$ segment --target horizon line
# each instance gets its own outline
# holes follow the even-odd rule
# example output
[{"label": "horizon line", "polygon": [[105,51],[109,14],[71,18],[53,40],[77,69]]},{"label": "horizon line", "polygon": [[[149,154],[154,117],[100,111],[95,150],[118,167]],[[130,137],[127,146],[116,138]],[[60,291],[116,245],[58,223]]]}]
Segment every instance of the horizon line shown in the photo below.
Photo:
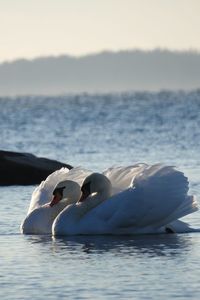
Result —
[{"label": "horizon line", "polygon": [[68,57],[74,59],[79,59],[91,56],[95,56],[100,55],[106,53],[111,53],[111,54],[136,52],[149,53],[158,51],[162,52],[177,53],[183,53],[200,54],[200,49],[191,48],[181,49],[175,49],[163,47],[157,47],[153,48],[146,49],[142,48],[131,48],[115,50],[111,49],[106,49],[93,52],[84,53],[79,55],[72,54],[68,53],[52,54],[43,54],[30,57],[18,57],[10,59],[0,60],[0,65],[14,63],[18,61],[34,61],[40,59],[55,58],[64,57]]}]

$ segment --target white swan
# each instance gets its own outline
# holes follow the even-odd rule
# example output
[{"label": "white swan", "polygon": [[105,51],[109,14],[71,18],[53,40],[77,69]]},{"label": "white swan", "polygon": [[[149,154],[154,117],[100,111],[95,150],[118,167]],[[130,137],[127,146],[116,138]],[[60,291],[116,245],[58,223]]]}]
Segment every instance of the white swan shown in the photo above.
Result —
[{"label": "white swan", "polygon": [[23,222],[21,226],[21,232],[25,234],[50,234],[52,230],[52,224],[57,215],[69,204],[76,203],[79,199],[81,194],[80,187],[76,182],[68,180],[59,183],[56,187],[53,193],[53,198],[51,202],[43,205],[31,211],[27,216]]},{"label": "white swan", "polygon": [[[136,173],[130,187],[121,192],[113,194],[111,183],[105,175],[96,173],[92,174],[86,178],[82,186],[82,196],[79,203],[67,206],[56,218],[52,226],[53,235],[95,234],[131,234],[152,233],[175,232],[187,232],[192,230],[187,224],[178,220],[180,218],[197,210],[197,203],[194,196],[188,196],[188,181],[184,174],[176,170],[172,167],[166,167],[159,165],[155,165],[150,167],[146,165],[138,165],[139,170]],[[121,183],[119,190],[124,188],[123,183],[120,179],[116,180],[117,176],[111,176],[118,173],[115,169],[110,175],[111,181]],[[109,174],[108,169],[104,174]],[[126,180],[124,185],[128,184]]]},{"label": "white swan", "polygon": [[68,205],[72,203],[76,203],[79,199],[81,194],[80,187],[84,179],[91,171],[86,170],[82,168],[78,167],[73,169],[69,172],[68,168],[63,168],[49,175],[46,180],[41,183],[33,192],[27,216],[23,221],[20,227],[21,233],[28,234],[47,234],[51,233],[52,224],[56,216]]}]

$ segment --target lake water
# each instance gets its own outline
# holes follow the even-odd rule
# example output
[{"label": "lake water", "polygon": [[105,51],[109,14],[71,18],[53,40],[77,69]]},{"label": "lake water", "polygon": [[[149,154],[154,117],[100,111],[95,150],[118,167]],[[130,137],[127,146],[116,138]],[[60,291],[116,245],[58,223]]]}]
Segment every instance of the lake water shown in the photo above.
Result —
[{"label": "lake water", "polygon": [[[163,299],[198,299],[200,291],[200,233],[116,237],[110,236],[87,236],[56,238],[49,236],[24,236],[19,233],[19,226],[26,213],[34,186],[13,186],[9,187],[0,187],[1,216],[0,221],[0,299]],[[200,91],[186,92],[165,92],[156,93],[135,93],[92,95],[87,94],[55,97],[21,97],[0,99],[0,149],[15,151],[28,152],[68,163],[74,166],[80,165],[98,172],[112,165],[128,165],[140,162],[145,162],[151,164],[159,162],[175,166],[188,176],[190,183],[190,194],[196,194],[199,202],[200,189]],[[183,219],[200,228],[200,213],[197,212]]]}]

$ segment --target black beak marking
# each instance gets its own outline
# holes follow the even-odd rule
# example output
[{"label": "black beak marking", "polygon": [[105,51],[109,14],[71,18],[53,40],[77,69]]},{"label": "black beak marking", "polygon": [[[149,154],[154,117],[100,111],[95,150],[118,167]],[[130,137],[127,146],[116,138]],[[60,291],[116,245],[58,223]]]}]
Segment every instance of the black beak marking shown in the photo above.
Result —
[{"label": "black beak marking", "polygon": [[85,184],[81,187],[81,190],[83,194],[86,193],[91,194],[90,188],[91,182],[89,182]]},{"label": "black beak marking", "polygon": [[53,192],[54,197],[55,196],[57,192],[58,193],[62,196],[63,196],[63,190],[66,188],[64,187],[59,187],[61,188],[56,188]]}]

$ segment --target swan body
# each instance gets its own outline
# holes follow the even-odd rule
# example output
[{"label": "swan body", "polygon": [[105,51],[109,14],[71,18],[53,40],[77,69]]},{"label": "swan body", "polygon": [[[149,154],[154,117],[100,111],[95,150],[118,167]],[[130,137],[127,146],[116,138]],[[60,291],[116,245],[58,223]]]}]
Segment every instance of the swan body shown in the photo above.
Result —
[{"label": "swan body", "polygon": [[[67,168],[63,168],[49,175],[46,180],[41,183],[33,192],[27,215],[23,221],[20,227],[21,233],[26,234],[47,234],[51,233],[52,228],[52,224],[57,215],[69,204],[75,203],[79,200],[81,192],[80,190],[80,186],[85,177],[92,172],[79,167],[73,169],[69,171]],[[63,200],[51,207],[50,204],[53,196],[53,192],[56,187],[66,187],[63,191]]]},{"label": "swan body", "polygon": [[[51,233],[52,225],[53,222],[57,215],[68,205],[72,203],[77,202],[80,197],[81,192],[80,190],[80,186],[75,182],[68,180],[61,182],[57,185],[55,191],[56,189],[60,189],[62,190],[63,200],[59,201],[57,204],[52,206],[51,203],[48,203],[36,208],[30,212],[22,223],[21,226],[21,232],[27,234],[46,234]],[[51,202],[55,201],[56,200],[52,200]]]},{"label": "swan body", "polygon": [[[55,219],[52,226],[53,235],[95,234],[139,234],[171,232],[187,232],[192,230],[187,224],[177,219],[194,212],[198,209],[195,197],[188,195],[188,181],[184,174],[169,166],[155,165],[151,166],[143,165],[138,165],[132,169],[135,172],[133,177],[129,176],[124,180],[124,176],[120,179],[120,169],[116,170],[109,169],[102,174],[92,174],[85,179],[81,188],[82,192],[89,186],[90,194],[83,202],[79,202],[66,207]],[[110,176],[110,181],[105,175]],[[114,188],[111,188],[113,182]]]}]

